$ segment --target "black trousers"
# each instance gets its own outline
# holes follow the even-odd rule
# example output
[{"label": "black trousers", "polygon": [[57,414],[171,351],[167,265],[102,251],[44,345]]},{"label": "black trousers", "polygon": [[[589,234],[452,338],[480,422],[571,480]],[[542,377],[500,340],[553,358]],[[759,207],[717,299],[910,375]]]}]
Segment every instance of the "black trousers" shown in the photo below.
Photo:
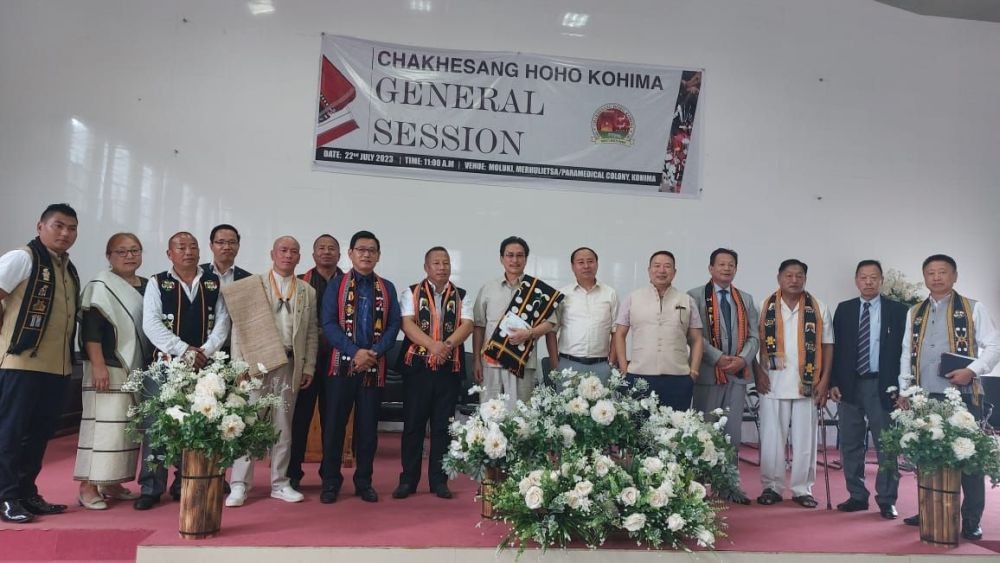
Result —
[{"label": "black trousers", "polygon": [[[158,465],[155,469],[151,468],[147,460],[151,456],[158,458],[164,455],[164,451],[152,447],[145,433],[142,438],[140,460],[140,472],[137,480],[140,486],[140,494],[158,498],[167,490],[168,468],[176,463],[172,488],[176,489],[180,487],[179,468],[180,460],[157,460]],[[160,385],[146,377],[143,381],[142,400],[156,396],[160,394]],[[152,422],[150,418],[143,422],[147,428]]]},{"label": "black trousers", "polygon": [[688,375],[669,375],[649,376],[627,373],[626,382],[632,387],[637,379],[644,379],[648,384],[647,396],[650,392],[657,392],[659,405],[671,407],[674,411],[686,411],[690,409],[692,404],[694,385],[693,379]]},{"label": "black trousers", "polygon": [[343,483],[341,467],[345,433],[350,412],[354,408],[355,424],[355,435],[354,448],[356,452],[355,469],[353,479],[356,491],[371,487],[374,459],[377,448],[377,425],[382,389],[377,387],[366,387],[362,385],[363,378],[359,376],[337,376],[327,378],[325,382],[326,406],[326,416],[323,422],[323,459],[320,470],[323,490],[339,491]]},{"label": "black trousers", "polygon": [[428,481],[431,488],[447,483],[447,477],[442,468],[442,461],[450,441],[448,428],[455,411],[460,383],[460,379],[450,370],[432,370],[425,367],[407,367],[403,374],[403,419],[404,425],[401,440],[401,453],[402,471],[399,482],[415,490],[420,481],[425,434],[428,421],[430,425],[430,448],[428,464]]},{"label": "black trousers", "polygon": [[30,498],[38,495],[38,490],[35,481],[41,470],[47,443],[55,431],[60,416],[64,410],[68,377],[55,374],[22,370],[0,369],[0,501]]},{"label": "black trousers", "polygon": [[301,480],[304,476],[302,466],[305,456],[309,431],[315,407],[318,401],[321,430],[325,419],[326,403],[325,383],[328,379],[329,353],[324,356],[320,356],[317,360],[314,377],[310,386],[298,392],[293,416],[289,466],[286,475],[289,479]]},{"label": "black trousers", "polygon": [[[983,473],[970,474],[962,473],[961,478],[962,499],[961,514],[963,527],[969,527],[974,528],[979,526],[985,506],[985,477]],[[967,408],[977,421],[981,421],[983,415],[982,404],[976,406],[972,402],[972,395],[963,393],[962,398]],[[931,393],[929,397],[944,400],[944,394]]]}]

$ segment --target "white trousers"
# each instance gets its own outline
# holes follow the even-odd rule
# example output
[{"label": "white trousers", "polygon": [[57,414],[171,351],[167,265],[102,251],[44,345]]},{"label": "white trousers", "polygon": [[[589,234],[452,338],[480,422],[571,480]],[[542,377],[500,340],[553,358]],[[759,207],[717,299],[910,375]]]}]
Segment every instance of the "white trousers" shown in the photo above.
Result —
[{"label": "white trousers", "polygon": [[786,445],[791,425],[792,462],[790,484],[789,488],[793,496],[811,495],[816,476],[817,440],[817,410],[811,398],[779,399],[761,396],[759,406],[760,431],[761,479],[763,488],[769,488],[781,495],[784,489]]},{"label": "white trousers", "polygon": [[537,374],[535,369],[525,369],[523,378],[518,378],[505,368],[489,365],[484,362],[483,369],[483,390],[480,394],[480,403],[496,398],[501,394],[508,395],[506,406],[509,412],[513,411],[518,400],[527,404],[529,402],[536,383]]},{"label": "white trousers", "polygon": [[[298,390],[292,390],[292,362],[266,374],[263,387],[251,394],[255,398],[261,394],[273,393],[281,398],[281,404],[271,408],[270,418],[279,433],[277,442],[270,448],[270,473],[271,491],[277,491],[290,484],[286,474],[290,459],[293,414]],[[253,460],[245,456],[235,461],[232,469],[231,480],[233,484],[240,483],[250,490],[253,480]]]}]

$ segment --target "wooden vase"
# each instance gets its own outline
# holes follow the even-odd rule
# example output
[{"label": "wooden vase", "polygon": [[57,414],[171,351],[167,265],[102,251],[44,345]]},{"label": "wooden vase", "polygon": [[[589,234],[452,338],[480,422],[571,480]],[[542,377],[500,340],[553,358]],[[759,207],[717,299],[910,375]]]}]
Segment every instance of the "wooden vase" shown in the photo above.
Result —
[{"label": "wooden vase", "polygon": [[506,474],[500,467],[492,466],[488,466],[484,477],[482,481],[480,494],[481,500],[481,514],[482,518],[495,520],[499,518],[492,501],[498,490],[499,486],[506,478]]},{"label": "wooden vase", "polygon": [[179,534],[182,539],[203,539],[213,537],[220,531],[224,498],[224,480],[225,468],[220,465],[218,457],[200,450],[184,450],[181,468],[181,494],[179,516]]},{"label": "wooden vase", "polygon": [[934,471],[926,471],[918,470],[918,502],[920,522],[920,539],[925,543],[945,547],[956,547],[958,543],[960,524],[960,499],[961,473],[957,470],[948,468]]}]

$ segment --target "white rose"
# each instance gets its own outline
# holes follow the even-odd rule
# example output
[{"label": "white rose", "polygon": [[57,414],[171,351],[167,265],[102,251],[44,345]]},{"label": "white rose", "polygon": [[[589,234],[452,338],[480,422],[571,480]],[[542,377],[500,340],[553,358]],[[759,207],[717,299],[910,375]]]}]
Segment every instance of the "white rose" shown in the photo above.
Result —
[{"label": "white rose", "polygon": [[671,531],[678,531],[682,529],[687,522],[678,514],[674,513],[669,516],[667,522],[668,529]]},{"label": "white rose", "polygon": [[966,410],[958,410],[948,420],[949,424],[958,428],[969,430],[978,430],[978,425],[973,415]]},{"label": "white rose", "polygon": [[613,403],[608,400],[599,400],[590,410],[591,418],[600,425],[608,426],[612,423],[617,413]]},{"label": "white rose", "polygon": [[573,428],[566,424],[559,426],[558,430],[562,437],[565,446],[568,447],[572,446],[574,439],[576,435],[576,432]]},{"label": "white rose", "polygon": [[565,409],[569,414],[578,415],[586,415],[589,409],[589,404],[586,399],[580,397],[576,397],[565,404]]},{"label": "white rose", "polygon": [[228,441],[236,438],[242,435],[246,426],[243,420],[237,415],[231,414],[223,417],[218,427],[222,434],[223,439]]},{"label": "white rose", "polygon": [[661,508],[667,504],[669,500],[669,498],[663,490],[650,488],[649,493],[649,504],[654,508]]},{"label": "white rose", "polygon": [[566,503],[571,509],[575,509],[579,508],[581,504],[581,500],[582,496],[575,491],[570,491],[565,494]]},{"label": "white rose", "polygon": [[936,413],[931,413],[928,417],[928,422],[930,426],[935,427],[940,427],[943,422],[942,416]]},{"label": "white rose", "polygon": [[715,539],[714,535],[711,532],[704,528],[699,528],[696,532],[696,537],[698,545],[704,547],[711,547],[714,545]]},{"label": "white rose", "polygon": [[705,487],[700,483],[696,481],[692,481],[689,486],[689,492],[693,494],[698,500],[705,498],[707,492]]},{"label": "white rose", "polygon": [[228,407],[242,407],[247,405],[247,401],[241,396],[235,393],[231,393],[226,397],[225,404]]},{"label": "white rose", "polygon": [[619,501],[625,506],[633,506],[638,502],[639,496],[639,490],[630,486],[623,489],[619,495]]},{"label": "white rose", "polygon": [[225,395],[226,387],[224,379],[218,373],[208,372],[200,376],[195,387],[195,394],[208,395],[213,395],[217,398],[221,398]]},{"label": "white rose", "polygon": [[599,378],[595,376],[588,376],[581,381],[577,388],[578,394],[588,400],[594,401],[601,398],[607,394],[607,390],[601,382]]},{"label": "white rose", "polygon": [[934,440],[941,440],[944,436],[943,429],[939,426],[934,426],[930,428],[931,438]]},{"label": "white rose", "polygon": [[601,477],[606,476],[609,472],[613,463],[609,457],[601,455],[594,459],[594,471],[597,476]]},{"label": "white rose", "polygon": [[484,451],[490,459],[497,459],[505,456],[508,442],[506,438],[499,428],[495,428],[490,430],[486,435],[484,441]]},{"label": "white rose", "polygon": [[169,408],[165,411],[168,416],[179,422],[183,423],[184,419],[190,414],[186,412],[179,406],[174,406]]},{"label": "white rose", "polygon": [[976,452],[975,444],[971,439],[964,437],[960,437],[953,440],[951,447],[957,459],[962,460],[972,457]]},{"label": "white rose", "polygon": [[906,432],[901,436],[900,441],[900,446],[904,449],[908,447],[911,442],[917,439],[917,434],[913,432]]},{"label": "white rose", "polygon": [[472,426],[468,431],[466,435],[466,443],[471,446],[476,444],[481,443],[485,440],[485,431],[482,427],[478,426]]},{"label": "white rose", "polygon": [[218,419],[222,414],[222,410],[217,400],[214,395],[208,395],[196,394],[192,403],[192,411],[201,413],[211,421]]},{"label": "white rose", "polygon": [[670,414],[670,420],[672,425],[679,428],[684,426],[686,422],[686,415],[684,411],[672,411]]},{"label": "white rose", "polygon": [[634,532],[644,528],[646,521],[646,515],[639,513],[633,513],[626,517],[623,522],[623,526],[626,530]]},{"label": "white rose", "polygon": [[586,479],[577,483],[574,489],[575,492],[582,496],[586,496],[590,494],[593,490],[593,483]]},{"label": "white rose", "polygon": [[526,507],[532,510],[540,508],[544,500],[544,495],[542,489],[537,486],[531,486],[524,495]]},{"label": "white rose", "polygon": [[480,408],[480,417],[487,422],[496,422],[502,420],[506,413],[506,406],[504,402],[498,399],[492,399],[482,404]]},{"label": "white rose", "polygon": [[668,480],[664,480],[658,488],[668,499],[674,497],[674,491],[673,482]]},{"label": "white rose", "polygon": [[658,472],[662,470],[664,466],[663,462],[659,458],[651,457],[647,457],[642,460],[641,464],[644,471],[649,474],[653,474]]}]

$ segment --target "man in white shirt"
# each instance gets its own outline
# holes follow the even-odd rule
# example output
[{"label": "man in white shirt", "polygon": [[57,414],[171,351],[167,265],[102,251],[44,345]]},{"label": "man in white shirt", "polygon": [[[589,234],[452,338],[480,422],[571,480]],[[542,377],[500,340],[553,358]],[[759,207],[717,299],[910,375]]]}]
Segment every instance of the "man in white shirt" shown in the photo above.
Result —
[{"label": "man in white shirt", "polygon": [[[156,350],[170,356],[183,356],[197,368],[204,367],[214,353],[222,348],[229,335],[230,321],[220,290],[220,280],[214,273],[207,273],[198,267],[199,249],[197,240],[190,232],[178,232],[169,239],[166,255],[173,265],[170,269],[151,277],[144,296],[143,317],[143,331]],[[144,462],[139,479],[141,494],[133,506],[138,510],[148,510],[158,503],[166,485],[167,475],[165,464],[153,471]],[[146,460],[151,453],[148,441],[144,439],[141,459]],[[179,499],[179,480],[171,488],[171,495]],[[146,388],[144,394],[158,393],[159,389]]]},{"label": "man in white shirt", "polygon": [[[925,259],[922,268],[925,284],[930,293],[927,299],[911,308],[907,314],[900,365],[899,386],[901,390],[917,384],[935,398],[942,398],[947,387],[958,387],[969,411],[979,421],[983,415],[981,376],[990,373],[1000,361],[1000,334],[993,319],[982,303],[960,295],[953,289],[958,276],[956,261],[948,255],[936,254]],[[965,539],[978,540],[983,537],[980,522],[985,505],[984,474],[962,474],[962,535]],[[945,352],[975,358],[967,367],[940,374],[942,356]],[[903,520],[908,525],[919,525],[919,514]],[[906,399],[899,399],[901,408],[909,408]]]},{"label": "man in white shirt", "polygon": [[572,251],[570,264],[577,281],[559,290],[565,297],[559,309],[557,331],[545,335],[551,371],[571,369],[581,373],[592,372],[606,384],[611,372],[609,360],[612,355],[614,320],[618,314],[618,297],[613,288],[597,280],[598,256],[592,248],[582,247]]},{"label": "man in white shirt", "polygon": [[762,368],[757,374],[756,384],[760,399],[761,480],[764,489],[757,502],[766,506],[780,502],[785,476],[785,456],[790,424],[793,454],[790,487],[793,502],[807,508],[814,508],[818,505],[811,493],[816,474],[817,432],[817,406],[824,404],[829,388],[828,375],[832,358],[834,335],[831,315],[825,305],[805,290],[808,266],[796,258],[781,262],[777,278],[780,289],[765,300],[760,310],[760,364]]}]

